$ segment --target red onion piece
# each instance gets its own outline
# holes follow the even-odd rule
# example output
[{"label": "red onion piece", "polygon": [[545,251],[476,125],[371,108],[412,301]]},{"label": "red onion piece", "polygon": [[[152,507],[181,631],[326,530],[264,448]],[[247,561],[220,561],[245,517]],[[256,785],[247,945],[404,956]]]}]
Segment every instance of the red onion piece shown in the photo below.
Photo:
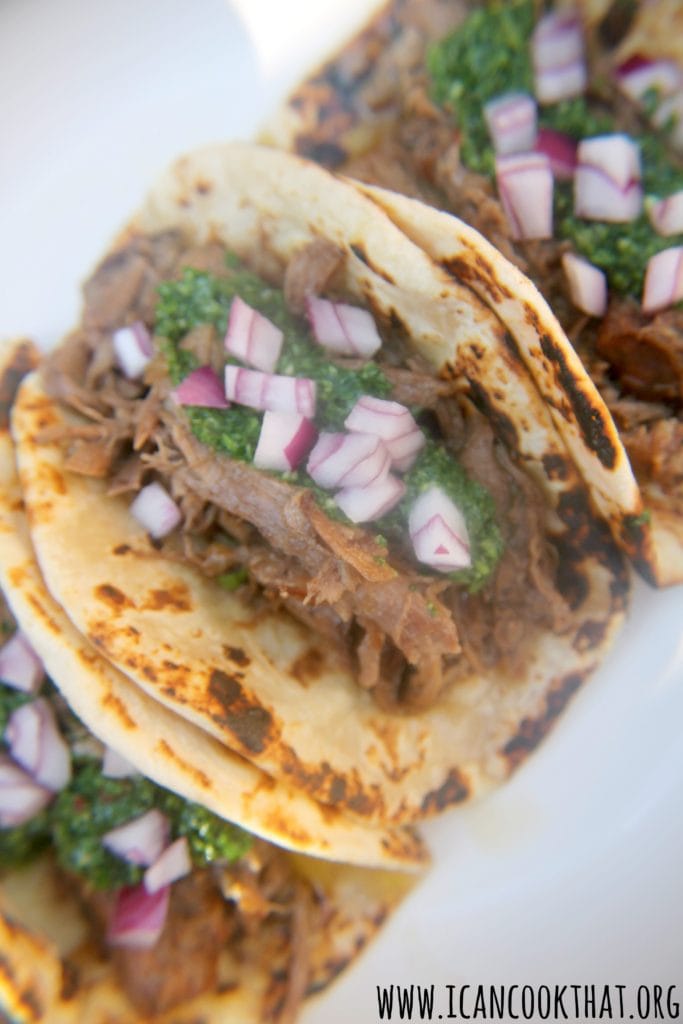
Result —
[{"label": "red onion piece", "polygon": [[309,474],[318,486],[330,489],[340,487],[366,487],[380,480],[389,473],[391,465],[391,457],[383,441],[375,435],[356,433],[322,433],[310,454],[306,467]]},{"label": "red onion piece", "polygon": [[168,911],[170,888],[166,887],[150,894],[141,883],[137,886],[123,888],[118,893],[107,933],[107,940],[110,945],[136,949],[150,949],[156,944],[164,928]]},{"label": "red onion piece", "polygon": [[264,415],[258,442],[254,456],[254,464],[260,468],[287,472],[297,467],[310,451],[318,436],[317,430],[311,420],[297,414],[267,411]]},{"label": "red onion piece", "polygon": [[534,148],[536,152],[543,153],[548,157],[553,175],[557,180],[569,180],[573,178],[577,162],[577,141],[565,133],[546,128],[539,128]]},{"label": "red onion piece", "polygon": [[44,678],[44,669],[41,661],[26,637],[21,631],[17,630],[13,635],[0,649],[0,681],[10,687],[31,694],[37,693]]},{"label": "red onion piece", "polygon": [[505,155],[529,151],[534,148],[537,131],[537,109],[535,99],[524,92],[514,92],[497,97],[484,105],[484,116],[497,155]]},{"label": "red onion piece", "polygon": [[260,370],[270,373],[274,371],[279,358],[283,342],[283,331],[236,295],[231,305],[228,326],[224,341],[226,351],[242,361]]},{"label": "red onion piece", "polygon": [[574,192],[574,212],[577,217],[615,222],[627,222],[638,218],[642,207],[640,152],[638,145],[629,136],[617,133],[583,140],[578,145]]},{"label": "red onion piece", "polygon": [[229,364],[225,369],[225,389],[228,399],[242,405],[261,410],[302,415],[308,419],[314,419],[316,404],[316,382],[307,378],[270,374]]},{"label": "red onion piece", "polygon": [[181,522],[182,514],[178,506],[162,486],[157,482],[152,482],[141,489],[130,506],[130,512],[134,517],[153,538],[162,538],[172,531]]},{"label": "red onion piece", "polygon": [[59,730],[52,707],[46,700],[41,698],[16,708],[9,717],[5,733],[12,757],[29,772],[37,783],[56,793],[67,785],[71,777],[71,756],[69,748]]},{"label": "red onion piece", "polygon": [[568,282],[572,302],[579,310],[591,316],[598,317],[604,316],[607,309],[607,283],[606,276],[603,271],[586,260],[572,253],[564,253],[562,259],[562,266]]},{"label": "red onion piece", "polygon": [[402,404],[368,395],[364,395],[359,398],[343,424],[349,431],[372,434],[382,439],[389,452],[391,458],[392,468],[403,472],[410,468],[426,440],[408,408]]},{"label": "red onion piece", "polygon": [[223,385],[218,375],[209,365],[194,369],[176,388],[171,391],[171,398],[178,404],[182,406],[195,406],[211,408],[228,408],[229,404],[226,399]]},{"label": "red onion piece", "polygon": [[587,78],[582,27],[579,18],[570,10],[547,13],[537,24],[532,37],[532,57],[535,79],[534,90],[540,103],[552,103],[584,93],[587,83]]},{"label": "red onion piece", "polygon": [[102,843],[110,852],[133,864],[148,867],[158,859],[168,843],[170,828],[168,820],[162,812],[154,808],[142,815],[120,826],[110,830],[102,836]]},{"label": "red onion piece", "polygon": [[501,201],[513,236],[516,240],[552,238],[553,210],[553,177],[548,157],[539,153],[531,153],[496,158],[496,178]]},{"label": "red onion piece", "polygon": [[367,487],[347,487],[340,490],[335,496],[334,500],[337,505],[353,523],[373,521],[380,518],[392,510],[405,494],[405,485],[402,480],[390,474],[387,474]]},{"label": "red onion piece", "polygon": [[651,204],[648,210],[648,215],[653,226],[657,232],[663,236],[667,236],[683,232],[683,189]]},{"label": "red onion piece", "polygon": [[619,87],[629,98],[636,102],[642,99],[649,90],[655,90],[661,98],[665,98],[680,89],[683,85],[683,74],[678,66],[674,61],[663,59],[657,60],[638,55],[634,55],[616,68],[616,76]]},{"label": "red onion piece", "polygon": [[148,893],[152,894],[167,886],[190,873],[192,867],[187,838],[182,836],[169,845],[146,871],[143,878],[143,884]]},{"label": "red onion piece", "polygon": [[125,376],[130,379],[136,379],[140,377],[153,356],[153,347],[150,335],[144,323],[139,321],[131,325],[116,330],[113,335],[113,343],[115,355],[118,363]]},{"label": "red onion piece", "polygon": [[114,778],[118,779],[131,777],[139,774],[137,769],[126,759],[111,747],[106,747],[101,768],[102,775],[108,778]]},{"label": "red onion piece", "polygon": [[306,300],[307,314],[315,340],[321,345],[331,351],[341,355],[370,357],[381,347],[382,341],[371,313],[365,309],[309,295]]},{"label": "red onion piece", "polygon": [[414,503],[409,515],[409,531],[416,558],[421,562],[441,572],[448,572],[469,567],[471,563],[470,544],[467,528],[463,514],[454,502],[436,485],[421,493]]},{"label": "red onion piece", "polygon": [[22,825],[34,817],[48,805],[54,794],[41,786],[8,757],[0,754],[0,828],[10,828]]},{"label": "red onion piece", "polygon": [[667,248],[651,257],[647,264],[642,301],[643,311],[648,314],[652,314],[669,307],[683,299],[683,246]]}]

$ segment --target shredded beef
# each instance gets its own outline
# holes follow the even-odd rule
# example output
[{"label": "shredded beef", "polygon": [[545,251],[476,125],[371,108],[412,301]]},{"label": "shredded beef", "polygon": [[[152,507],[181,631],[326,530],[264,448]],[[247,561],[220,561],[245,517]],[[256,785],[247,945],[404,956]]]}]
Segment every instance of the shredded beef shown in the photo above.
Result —
[{"label": "shredded beef", "polygon": [[295,255],[286,268],[283,287],[286,304],[291,311],[297,314],[304,313],[306,297],[323,294],[329,286],[336,272],[342,266],[343,254],[337,246],[323,238],[318,238],[304,247]]},{"label": "shredded beef", "polygon": [[622,391],[646,402],[677,402],[683,404],[683,311],[672,310],[652,318],[645,317],[634,300],[615,299],[601,322],[595,345],[597,353],[607,361],[618,380]]}]

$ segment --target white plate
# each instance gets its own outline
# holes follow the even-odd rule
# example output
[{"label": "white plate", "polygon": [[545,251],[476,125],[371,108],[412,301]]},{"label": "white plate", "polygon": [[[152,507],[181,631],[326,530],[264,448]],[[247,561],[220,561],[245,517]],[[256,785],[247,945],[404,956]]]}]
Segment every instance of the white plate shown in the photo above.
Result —
[{"label": "white plate", "polygon": [[[437,985],[435,1013],[448,1017],[446,984],[624,984],[634,989],[640,984],[678,985],[678,998],[683,997],[683,743],[683,594],[680,588],[659,595],[639,584],[625,632],[604,667],[579,694],[541,749],[505,788],[481,804],[455,812],[425,829],[435,854],[435,867],[355,968],[303,1015],[307,1024],[362,1024],[378,1020],[376,985]],[[162,166],[180,151],[210,139],[248,137],[284,91],[372,5],[371,0],[319,5],[312,1],[242,0],[244,23],[223,0],[111,0],[5,0],[0,8],[0,332],[30,334],[48,346],[76,319],[79,283]]]}]

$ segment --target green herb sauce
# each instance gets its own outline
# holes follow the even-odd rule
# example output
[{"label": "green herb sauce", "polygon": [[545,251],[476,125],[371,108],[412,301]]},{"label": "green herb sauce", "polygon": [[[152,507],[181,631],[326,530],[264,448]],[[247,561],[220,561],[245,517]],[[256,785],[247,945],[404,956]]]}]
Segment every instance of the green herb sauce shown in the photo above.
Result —
[{"label": "green herb sauce", "polygon": [[[391,386],[380,366],[371,360],[352,370],[331,362],[327,353],[312,340],[306,324],[288,312],[282,291],[271,287],[249,271],[239,268],[232,260],[230,275],[222,279],[202,271],[186,268],[180,281],[166,282],[160,286],[155,328],[167,361],[172,382],[176,385],[196,364],[193,355],[178,347],[188,330],[209,322],[221,333],[225,332],[231,301],[237,295],[281,328],[285,339],[276,371],[285,375],[310,377],[317,382],[317,426],[327,431],[344,430],[344,421],[362,393],[384,398],[390,396]],[[388,532],[400,540],[406,537],[410,506],[420,491],[433,484],[441,486],[463,510],[471,540],[473,564],[470,569],[451,574],[453,580],[474,589],[481,587],[492,573],[502,553],[503,543],[490,496],[485,489],[470,479],[451,454],[429,442],[414,465],[403,477],[407,489],[405,497],[387,518]],[[262,413],[234,405],[229,410],[186,408],[192,432],[207,446],[241,460],[252,461],[260,430]],[[347,521],[330,492],[316,486],[302,469],[282,476],[311,490],[320,506],[330,517]],[[221,584],[230,589],[244,581],[231,572]]]},{"label": "green herb sauce", "polygon": [[186,835],[193,863],[201,867],[217,861],[235,862],[244,854],[251,844],[251,836],[236,826],[221,819],[201,806],[185,800],[140,776],[113,780],[103,776],[99,762],[88,760],[77,765],[71,784],[58,795],[52,810],[52,835],[58,861],[66,869],[84,876],[95,888],[108,890],[139,882],[144,870],[110,853],[102,844],[102,836],[111,829],[124,824],[156,807],[169,817],[171,824],[171,839]]},{"label": "green herb sauce", "polygon": [[[474,171],[494,178],[494,155],[483,112],[485,102],[511,91],[534,92],[530,42],[534,24],[533,0],[496,0],[473,12],[458,29],[431,48],[427,60],[434,98],[453,115],[461,132],[460,151],[463,163]],[[554,199],[555,236],[568,241],[588,260],[605,271],[612,290],[640,299],[648,258],[667,248],[683,245],[683,234],[665,237],[657,234],[644,211],[637,220],[623,224],[577,219],[573,212],[573,191],[570,183],[555,182]],[[539,126],[562,131],[577,140],[616,131],[614,118],[600,106],[580,97],[539,108]],[[636,139],[640,144],[645,204],[683,188],[683,171],[671,161],[662,138],[654,132],[645,132]]]},{"label": "green herb sauce", "polygon": [[[102,775],[100,761],[89,757],[75,757],[72,762],[73,774],[70,784],[58,794],[48,807],[23,825],[0,830],[0,871],[23,866],[51,845],[61,866],[86,878],[95,888],[109,890],[138,882],[144,870],[109,852],[102,844],[102,836],[111,829],[127,823],[153,808],[161,810],[170,819],[172,839],[186,835],[193,864],[201,868],[217,861],[233,863],[245,854],[252,842],[250,834],[222,819],[200,805],[186,800],[139,775],[122,779],[111,779]],[[11,710],[35,698],[0,684],[0,725],[3,734]],[[78,726],[74,731],[74,738],[82,737],[86,728],[74,718]],[[60,722],[63,736],[68,739],[68,729]]]}]

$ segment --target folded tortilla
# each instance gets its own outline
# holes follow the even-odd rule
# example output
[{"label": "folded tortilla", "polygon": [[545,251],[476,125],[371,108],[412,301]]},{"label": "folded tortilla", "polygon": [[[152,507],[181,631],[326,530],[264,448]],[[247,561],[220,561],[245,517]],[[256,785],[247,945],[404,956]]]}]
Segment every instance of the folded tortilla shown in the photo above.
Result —
[{"label": "folded tortilla", "polygon": [[[312,936],[309,975],[305,987],[309,994],[320,991],[353,959],[412,885],[411,876],[427,865],[427,850],[411,830],[372,830],[352,821],[333,809],[320,807],[284,783],[277,783],[148,696],[110,665],[77,631],[47,591],[33,554],[7,424],[7,412],[20,378],[36,363],[38,356],[29,342],[18,342],[0,347],[0,411],[6,422],[0,433],[0,584],[18,624],[44,663],[45,669],[74,712],[98,739],[119,753],[146,777],[289,852],[293,872],[318,892],[326,905],[323,923]],[[49,853],[34,864],[2,875],[0,887],[0,1006],[20,1022],[131,1024],[152,1019],[130,1003],[108,954],[95,941],[70,889],[56,872]],[[205,1020],[245,1022],[291,1020],[294,1008],[286,1006],[287,952],[262,945],[258,935],[221,955],[221,991],[206,993],[152,1018],[160,1022]]]},{"label": "folded tortilla", "polygon": [[[228,143],[185,156],[164,175],[105,263],[114,268],[125,259],[124,249],[168,230],[180,232],[189,246],[218,242],[276,283],[291,260],[322,237],[343,254],[338,286],[348,300],[370,308],[379,324],[404,332],[405,342],[434,378],[469,393],[486,416],[482,423],[516,480],[513,518],[530,515],[532,503],[520,497],[533,482],[541,528],[559,566],[550,573],[546,605],[561,604],[562,624],[525,627],[523,664],[458,666],[440,696],[433,706],[413,714],[383,710],[354,681],[354,673],[330,655],[327,642],[279,607],[253,609],[242,593],[227,593],[215,582],[163,555],[131,517],[126,497],[107,497],[105,481],[69,472],[60,433],[79,420],[34,377],[23,385],[14,411],[13,428],[32,539],[47,587],[82,635],[143,690],[279,780],[285,780],[317,800],[344,809],[368,821],[397,824],[429,816],[500,783],[540,741],[587,675],[597,666],[623,620],[629,575],[603,521],[590,505],[587,488],[541,394],[505,328],[471,290],[459,286],[356,188],[297,158],[255,146]],[[234,463],[191,440],[189,458],[176,471],[197,483],[204,498],[231,501],[232,515],[252,496],[219,486],[222,473],[235,474]],[[367,532],[352,532],[353,544],[339,546],[337,528],[312,508],[302,530],[330,559],[355,558],[348,572],[401,581],[399,569],[357,559],[352,552],[367,543]],[[298,492],[270,510],[284,520],[302,509]],[[386,590],[364,576],[361,589],[377,603]],[[440,609],[434,627],[425,618],[425,649],[432,628],[451,628]],[[304,686],[293,666],[309,667]]]},{"label": "folded tortilla", "polygon": [[[596,502],[610,520],[616,538],[648,582],[662,587],[683,582],[683,497],[680,484],[681,318],[640,318],[638,295],[631,303],[609,311],[604,332],[607,341],[594,353],[595,322],[575,310],[559,285],[558,253],[535,243],[514,242],[492,185],[459,161],[457,118],[437,106],[431,94],[425,65],[430,47],[458,28],[478,5],[391,1],[358,34],[296,88],[264,132],[264,139],[367,182],[370,194],[405,232],[460,282],[474,290],[506,324]],[[614,109],[624,114],[625,101],[609,78],[628,58],[681,61],[680,4],[666,0],[623,8],[597,0],[579,0],[575,5],[589,33],[589,61],[601,83],[595,94],[611,96]],[[628,344],[627,352],[639,347],[644,354],[627,364],[643,376],[646,385],[621,384],[624,358],[618,354]],[[576,341],[587,335],[582,355],[591,357],[584,368],[566,334]],[[627,130],[640,118],[633,110],[622,119]],[[409,202],[416,197],[434,206],[428,213]],[[553,308],[519,267],[534,277]],[[673,351],[669,360],[660,356],[667,345]],[[680,163],[672,148],[672,165]]]}]

